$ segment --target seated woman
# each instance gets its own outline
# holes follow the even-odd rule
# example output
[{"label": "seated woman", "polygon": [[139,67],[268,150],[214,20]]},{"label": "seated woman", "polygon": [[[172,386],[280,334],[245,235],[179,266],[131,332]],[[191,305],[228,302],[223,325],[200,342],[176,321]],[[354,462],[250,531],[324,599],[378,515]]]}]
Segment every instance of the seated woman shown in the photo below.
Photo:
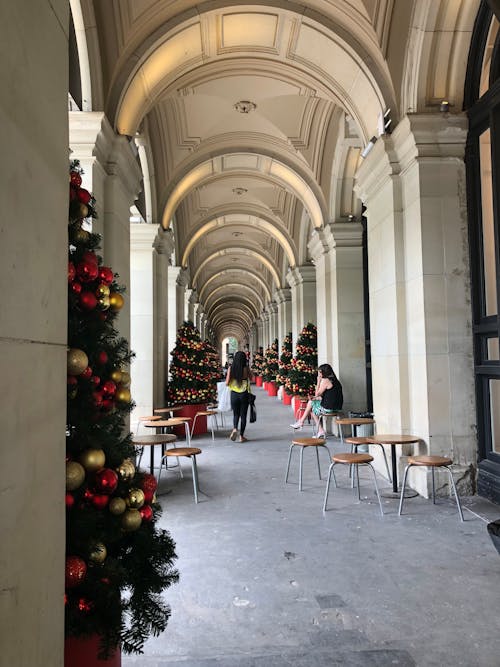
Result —
[{"label": "seated woman", "polygon": [[343,401],[343,396],[342,387],[332,368],[329,364],[322,364],[318,370],[318,378],[314,397],[309,401],[301,418],[291,425],[293,429],[298,429],[302,428],[304,422],[311,413],[316,425],[317,437],[325,437],[325,433],[320,426],[320,416],[337,412],[342,409]]}]

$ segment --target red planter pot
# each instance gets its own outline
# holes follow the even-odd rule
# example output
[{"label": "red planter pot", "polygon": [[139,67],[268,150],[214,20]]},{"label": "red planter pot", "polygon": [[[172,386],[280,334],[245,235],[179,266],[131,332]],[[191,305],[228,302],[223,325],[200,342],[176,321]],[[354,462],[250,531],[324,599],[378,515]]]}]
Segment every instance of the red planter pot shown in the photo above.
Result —
[{"label": "red planter pot", "polygon": [[263,389],[267,391],[268,382],[267,381],[263,381]]},{"label": "red planter pot", "polygon": [[269,397],[273,397],[277,396],[277,387],[276,383],[272,382],[268,382],[267,385],[267,390]]},{"label": "red planter pot", "polygon": [[[174,412],[174,417],[189,417],[192,419],[189,423],[190,430],[193,426],[194,418],[197,412],[206,411],[206,404],[194,404],[190,405],[184,405],[181,409]],[[194,428],[193,435],[201,435],[207,433],[207,417],[204,415],[197,418]],[[185,437],[185,429],[184,425],[173,427],[173,433],[179,437]]]},{"label": "red planter pot", "polygon": [[292,397],[293,396],[289,395],[283,388],[283,395],[282,393],[283,400],[283,404],[286,405],[291,405]]},{"label": "red planter pot", "polygon": [[113,655],[106,660],[100,660],[98,657],[100,639],[98,635],[94,635],[88,638],[80,638],[68,637],[65,641],[65,646],[64,667],[121,667],[121,652],[118,648]]},{"label": "red planter pot", "polygon": [[262,385],[263,381],[261,376],[256,376],[255,381],[256,386],[258,387],[262,387]]},{"label": "red planter pot", "polygon": [[295,396],[293,396],[292,401],[292,406],[294,413],[294,417],[296,421],[300,417],[299,410],[302,401],[304,401],[304,407],[307,403],[307,399],[301,397]]}]

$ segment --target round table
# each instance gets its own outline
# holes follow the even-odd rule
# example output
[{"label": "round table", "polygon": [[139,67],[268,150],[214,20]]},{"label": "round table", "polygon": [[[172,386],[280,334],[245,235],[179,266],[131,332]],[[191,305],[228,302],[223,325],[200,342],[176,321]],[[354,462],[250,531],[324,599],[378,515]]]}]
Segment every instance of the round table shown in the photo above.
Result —
[{"label": "round table", "polygon": [[154,447],[157,445],[162,445],[177,441],[176,435],[164,433],[162,434],[135,436],[132,439],[132,445],[140,447],[150,447],[150,470],[151,474],[154,474]]},{"label": "round table", "polygon": [[[400,434],[376,434],[378,435],[368,436],[372,443],[387,445],[391,446],[392,481],[392,493],[383,493],[384,497],[399,497],[399,492],[397,470],[397,465],[395,448],[397,445],[412,444],[418,443],[421,439],[419,436]],[[405,492],[405,497],[410,497],[409,493],[415,495],[419,495],[414,492]]]}]

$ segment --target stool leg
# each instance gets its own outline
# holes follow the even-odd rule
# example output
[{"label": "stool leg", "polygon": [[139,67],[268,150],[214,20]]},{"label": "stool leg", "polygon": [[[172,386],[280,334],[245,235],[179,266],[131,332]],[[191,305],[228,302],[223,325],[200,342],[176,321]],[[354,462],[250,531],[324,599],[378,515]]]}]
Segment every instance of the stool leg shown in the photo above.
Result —
[{"label": "stool leg", "polygon": [[211,415],[210,417],[210,421],[211,429],[212,438],[213,442],[215,440],[214,433],[214,423],[213,417],[215,417],[215,415]]},{"label": "stool leg", "polygon": [[336,481],[335,474],[333,470],[334,466],[335,466],[335,462],[332,462],[329,467],[327,477],[327,481],[324,500],[323,509],[323,513],[327,512],[326,511],[328,497],[330,484],[330,480],[333,472],[334,483],[335,481],[335,486],[337,486]]},{"label": "stool leg", "polygon": [[400,516],[402,513],[403,504],[404,500],[404,495],[406,483],[407,475],[408,471],[412,464],[408,464],[405,468],[402,485],[401,492],[399,507],[398,515]]},{"label": "stool leg", "polygon": [[299,469],[299,491],[302,491],[302,476],[303,464],[303,460],[304,446],[300,448]]},{"label": "stool leg", "polygon": [[380,444],[380,446],[382,450],[383,455],[386,469],[389,481],[390,482],[392,483],[392,478],[388,463],[386,454],[385,449],[383,444]]},{"label": "stool leg", "polygon": [[455,496],[457,506],[460,518],[462,522],[464,522],[464,518],[462,510],[461,505],[454,481],[451,469],[447,466],[445,466],[447,469],[449,474],[451,486],[452,486]]},{"label": "stool leg", "polygon": [[137,461],[136,468],[138,469],[140,468],[140,464],[142,459],[142,456],[144,451],[144,447],[140,447],[140,453]]},{"label": "stool leg", "polygon": [[319,458],[318,447],[315,447],[316,451],[317,463],[319,478],[321,481],[321,474]]},{"label": "stool leg", "polygon": [[195,503],[198,503],[198,475],[197,470],[196,455],[193,454],[190,458],[191,458],[192,466],[193,485],[194,491]]},{"label": "stool leg", "polygon": [[380,496],[377,482],[376,478],[376,474],[375,470],[372,465],[369,463],[367,464],[371,469],[373,474],[374,482],[375,487],[378,499],[381,515],[384,516],[384,514]]},{"label": "stool leg", "polygon": [[287,483],[288,479],[290,463],[291,462],[292,450],[294,446],[293,444],[292,444],[289,449],[288,463],[287,466],[285,480],[285,484]]},{"label": "stool leg", "polygon": [[[194,417],[193,422],[190,433],[190,439],[193,435],[194,431],[196,422],[198,415],[197,413]],[[187,439],[187,431],[186,433],[186,441]],[[187,446],[191,446],[189,445],[187,444]],[[187,425],[187,422],[186,423]]]},{"label": "stool leg", "polygon": [[359,465],[355,463],[354,470],[356,476],[356,480],[358,495],[358,500],[361,500],[360,492],[359,473]]},{"label": "stool leg", "polygon": [[433,504],[436,504],[435,493],[435,480],[434,467],[431,468],[432,484],[432,494]]},{"label": "stool leg", "polygon": [[[184,422],[185,426],[186,442],[186,446],[189,447],[191,446],[191,439],[189,426],[188,422]],[[193,424],[193,431],[194,429],[194,423]],[[195,414],[195,418],[194,422],[196,419],[196,416]]]}]

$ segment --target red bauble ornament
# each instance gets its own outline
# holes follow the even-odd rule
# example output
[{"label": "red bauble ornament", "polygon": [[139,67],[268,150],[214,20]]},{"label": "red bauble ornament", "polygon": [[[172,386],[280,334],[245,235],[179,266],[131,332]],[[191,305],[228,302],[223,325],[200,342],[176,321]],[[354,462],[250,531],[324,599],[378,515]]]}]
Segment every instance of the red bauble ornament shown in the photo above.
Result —
[{"label": "red bauble ornament", "polygon": [[74,171],[70,171],[70,181],[71,185],[73,185],[77,187],[81,187],[82,180],[81,176],[78,172]]},{"label": "red bauble ornament", "polygon": [[97,305],[97,299],[94,293],[89,291],[83,291],[79,297],[79,301],[80,305],[84,310],[89,311],[94,310]]},{"label": "red bauble ornament", "polygon": [[74,265],[73,262],[68,262],[68,282],[73,282],[76,276],[76,270]]},{"label": "red bauble ornament", "polygon": [[86,205],[90,202],[91,198],[91,194],[86,189],[82,188],[80,188],[77,192],[77,197],[80,202]]},{"label": "red bauble ornament", "polygon": [[96,407],[101,407],[103,402],[103,396],[102,392],[98,391],[94,391],[93,393],[92,391],[92,396],[95,408]]},{"label": "red bauble ornament", "polygon": [[113,281],[114,276],[112,271],[110,267],[101,266],[99,269],[99,279],[107,285],[110,285]]},{"label": "red bauble ornament", "polygon": [[67,377],[67,383],[68,387],[73,387],[77,385],[78,383],[77,377],[69,375]]},{"label": "red bauble ornament", "polygon": [[94,507],[101,510],[105,508],[108,504],[109,500],[109,496],[107,495],[101,494],[97,494],[92,496],[92,503]]},{"label": "red bauble ornament", "polygon": [[71,202],[75,200],[77,195],[76,193],[76,189],[70,184],[69,193],[69,198],[70,202]]},{"label": "red bauble ornament", "polygon": [[65,585],[67,589],[76,587],[85,579],[87,568],[85,561],[77,556],[66,556],[65,579]]},{"label": "red bauble ornament", "polygon": [[90,381],[95,387],[99,386],[100,382],[101,381],[99,376],[93,375],[90,377]]},{"label": "red bauble ornament", "polygon": [[114,400],[110,399],[103,399],[102,404],[102,408],[107,411],[109,412],[114,409],[115,405],[115,404]]},{"label": "red bauble ornament", "polygon": [[104,365],[108,362],[108,354],[104,351],[100,351],[97,358],[99,364]]},{"label": "red bauble ornament", "polygon": [[158,485],[155,476],[151,474],[147,473],[143,477],[138,487],[144,492],[145,498],[145,502],[148,503],[152,502],[153,497]]},{"label": "red bauble ornament", "polygon": [[109,398],[110,397],[114,396],[114,395],[116,391],[116,384],[111,380],[107,380],[102,386],[102,390],[104,395]]},{"label": "red bauble ornament", "polygon": [[93,603],[86,598],[83,597],[78,600],[78,609],[83,613],[89,613],[93,608]]},{"label": "red bauble ornament", "polygon": [[92,369],[89,365],[80,375],[80,377],[86,380],[89,380],[92,376]]},{"label": "red bauble ornament", "polygon": [[113,469],[106,468],[99,471],[95,474],[94,482],[94,486],[96,490],[102,494],[110,494],[114,492],[118,484],[118,477],[117,473]]},{"label": "red bauble ornament", "polygon": [[88,250],[87,250],[83,252],[82,257],[82,261],[88,262],[93,264],[98,265],[98,258],[94,251]]},{"label": "red bauble ornament", "polygon": [[98,277],[98,267],[96,263],[84,259],[76,265],[76,272],[79,279],[83,282],[90,282],[94,280]]},{"label": "red bauble ornament", "polygon": [[85,491],[84,496],[84,500],[89,501],[93,500],[94,494],[91,490],[87,488]]},{"label": "red bauble ornament", "polygon": [[143,505],[139,510],[139,512],[143,520],[143,521],[148,522],[152,521],[153,517],[153,511],[150,505]]},{"label": "red bauble ornament", "polygon": [[65,498],[65,504],[67,509],[72,508],[75,502],[74,496],[70,493],[66,493]]},{"label": "red bauble ornament", "polygon": [[78,294],[80,293],[82,289],[82,285],[78,282],[72,282],[70,286],[72,291],[76,294]]},{"label": "red bauble ornament", "polygon": [[107,313],[103,312],[99,312],[99,319],[104,322],[105,321],[107,320]]}]

